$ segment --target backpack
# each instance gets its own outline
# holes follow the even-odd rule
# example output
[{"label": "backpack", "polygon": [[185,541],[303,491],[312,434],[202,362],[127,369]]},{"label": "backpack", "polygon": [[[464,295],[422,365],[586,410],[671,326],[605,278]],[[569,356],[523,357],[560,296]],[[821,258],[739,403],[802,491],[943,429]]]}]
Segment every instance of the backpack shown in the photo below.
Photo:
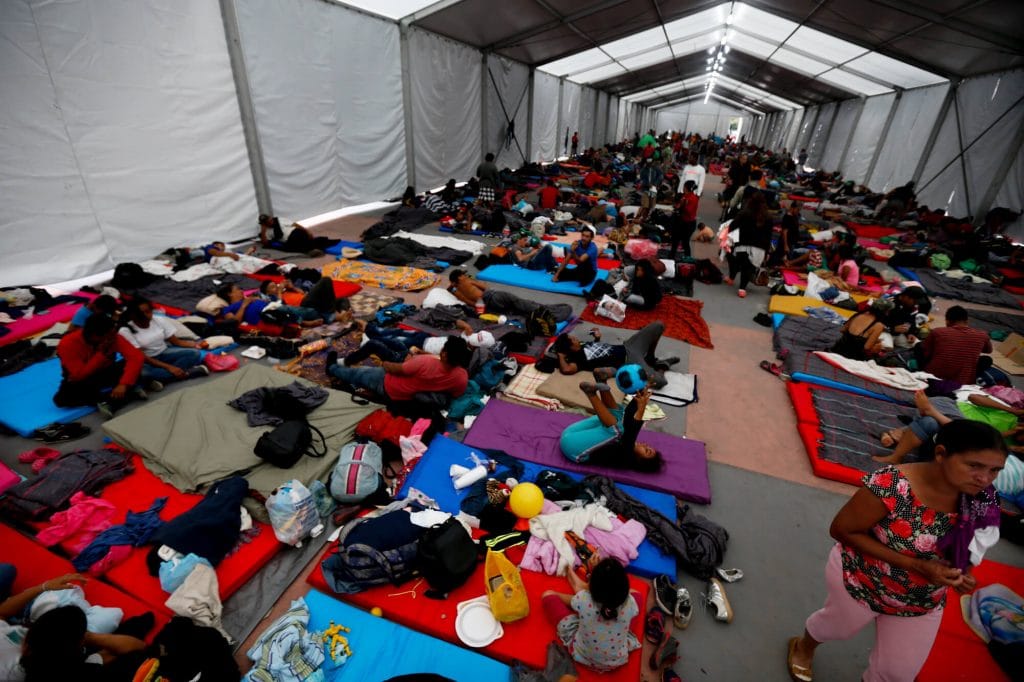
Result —
[{"label": "backpack", "polygon": [[[363,543],[349,543],[347,538],[355,527],[365,522],[366,518],[357,518],[345,526],[339,536],[337,550],[322,562],[321,567],[326,582],[337,593],[355,593],[371,587],[388,583],[397,586],[416,575],[418,540],[397,547],[382,549]],[[406,513],[403,509],[389,513]]]},{"label": "backpack", "polygon": [[[287,420],[260,436],[254,448],[254,453],[263,460],[277,467],[286,469],[295,465],[304,454],[314,457],[325,457],[327,448],[325,438],[321,431],[308,423],[305,418]],[[320,437],[321,449],[315,447],[313,439],[314,432]]]},{"label": "backpack", "polygon": [[464,527],[453,516],[441,523],[427,529],[419,540],[416,558],[417,569],[431,588],[424,595],[436,599],[444,599],[453,590],[465,583],[475,570],[478,559],[478,547]]},{"label": "backpack", "polygon": [[552,312],[544,306],[539,306],[528,315],[526,322],[526,328],[528,332],[534,336],[540,336],[545,338],[549,338],[555,335],[557,330],[557,322]]},{"label": "backpack", "polygon": [[685,557],[681,559],[682,568],[698,578],[707,579],[713,576],[716,567],[720,566],[724,558],[729,535],[724,528],[701,515],[690,511],[689,505],[682,505],[678,526],[683,536],[686,550]]},{"label": "backpack", "polygon": [[383,476],[383,454],[381,449],[376,443],[350,443],[342,448],[337,462],[329,477],[328,487],[333,498],[343,504],[356,504],[379,496],[383,493],[386,497],[386,483]]}]

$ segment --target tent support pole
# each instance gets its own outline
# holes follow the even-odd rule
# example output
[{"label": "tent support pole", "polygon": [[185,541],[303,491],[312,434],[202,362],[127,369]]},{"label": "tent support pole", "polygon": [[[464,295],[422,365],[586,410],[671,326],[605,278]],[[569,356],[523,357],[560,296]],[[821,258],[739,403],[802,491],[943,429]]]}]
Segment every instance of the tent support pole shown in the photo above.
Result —
[{"label": "tent support pole", "polygon": [[414,130],[412,111],[411,74],[410,66],[409,25],[403,22],[399,24],[400,34],[400,44],[403,110],[405,130],[405,152],[407,171],[407,185],[416,187],[415,159]]},{"label": "tent support pole", "polygon": [[[797,143],[799,142],[799,132],[802,127],[803,121],[807,114],[807,107],[803,107],[801,110],[801,114],[795,127],[796,133],[792,142],[793,149],[790,150],[792,157],[795,161],[798,155]],[[791,121],[791,125],[786,134],[785,142],[788,143],[788,139],[794,128]],[[788,144],[784,144],[784,146],[789,146]]]},{"label": "tent support pole", "polygon": [[535,77],[536,70],[534,66],[529,67],[527,103],[528,107],[527,116],[527,125],[526,158],[523,163],[528,163],[533,162],[533,152],[532,144],[534,116],[534,99]]},{"label": "tent support pole", "polygon": [[244,137],[246,145],[259,213],[273,215],[273,208],[252,98],[252,94],[242,48],[236,8],[234,0],[219,0],[220,7],[229,58],[232,70]]},{"label": "tent support pole", "polygon": [[1024,143],[1024,126],[1020,126],[1016,131],[1007,146],[1005,154],[990,185],[985,192],[976,208],[974,225],[983,225],[986,215],[991,209],[1006,177],[1017,158]]},{"label": "tent support pole", "polygon": [[[489,83],[490,77],[489,72],[488,53],[484,50],[481,54],[481,138],[480,142],[481,148],[479,155],[482,161],[484,154],[489,153],[488,124],[488,105],[487,107]],[[500,99],[501,96],[496,89],[496,94]]]},{"label": "tent support pole", "polygon": [[936,142],[942,125],[959,87],[958,83],[950,82],[949,87],[939,109],[938,115],[934,122],[928,138],[923,148],[922,154],[916,166],[912,179],[916,186],[919,183],[923,174],[925,166]]},{"label": "tent support pole", "polygon": [[559,78],[558,105],[556,123],[556,141],[554,159],[555,161],[562,155],[560,151],[562,148],[562,137],[561,133],[562,121],[562,111],[564,82],[564,78]]},{"label": "tent support pole", "polygon": [[903,90],[897,90],[883,127],[880,133],[872,159],[868,167],[862,184],[867,185],[870,181],[889,131],[903,93]]},{"label": "tent support pole", "polygon": [[960,114],[958,100],[958,98],[954,98],[953,105],[957,130],[959,153],[959,163],[961,170],[962,179],[964,186],[965,198],[968,215],[973,215],[971,203],[970,187],[967,175],[965,152]]},{"label": "tent support pole", "polygon": [[604,125],[604,129],[601,133],[602,136],[600,142],[600,146],[602,147],[607,145],[609,141],[608,129],[610,124],[611,104],[611,100],[612,98],[610,94],[606,93],[606,112]]},{"label": "tent support pole", "polygon": [[841,154],[839,161],[839,171],[843,169],[845,165],[853,138],[855,134],[863,111],[866,104],[866,97],[860,97],[860,105],[856,113]]}]

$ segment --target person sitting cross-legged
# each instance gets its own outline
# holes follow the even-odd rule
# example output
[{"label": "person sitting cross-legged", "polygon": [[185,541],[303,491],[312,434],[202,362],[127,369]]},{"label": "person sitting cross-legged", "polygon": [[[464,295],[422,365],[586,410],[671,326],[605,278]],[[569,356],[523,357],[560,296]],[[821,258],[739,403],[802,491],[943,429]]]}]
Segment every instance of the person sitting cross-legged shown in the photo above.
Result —
[{"label": "person sitting cross-legged", "polygon": [[144,299],[135,299],[126,312],[128,323],[118,332],[135,347],[142,351],[145,357],[140,379],[147,390],[160,391],[164,383],[209,375],[209,371],[201,362],[201,350],[208,348],[206,341],[181,339],[176,336],[176,329],[167,318],[154,315],[152,303]]},{"label": "person sitting cross-legged", "polygon": [[[131,390],[133,397],[143,397],[144,393],[134,388],[138,382],[144,361],[143,353],[117,332],[116,322],[105,315],[97,313],[89,317],[82,328],[65,335],[58,344],[56,353],[60,360],[63,378],[57,392],[53,398],[55,404],[62,407],[96,405],[103,416],[108,418],[129,400]],[[123,358],[118,361],[117,354]]]}]

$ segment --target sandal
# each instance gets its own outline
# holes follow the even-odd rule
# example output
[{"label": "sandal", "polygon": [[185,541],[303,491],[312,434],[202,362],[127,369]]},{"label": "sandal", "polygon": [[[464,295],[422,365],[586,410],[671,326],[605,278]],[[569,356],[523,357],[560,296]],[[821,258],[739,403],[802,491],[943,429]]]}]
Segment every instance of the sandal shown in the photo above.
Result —
[{"label": "sandal", "polygon": [[879,440],[882,446],[888,449],[894,448],[899,441],[902,435],[902,429],[890,429],[879,435]]},{"label": "sandal", "polygon": [[649,660],[649,665],[651,670],[657,670],[665,666],[671,667],[678,659],[678,654],[679,642],[673,637],[669,635],[662,645],[656,647],[652,653]]},{"label": "sandal", "polygon": [[659,608],[654,607],[647,614],[644,627],[645,639],[656,647],[662,643],[666,636],[665,629],[665,616]]},{"label": "sandal", "polygon": [[799,638],[794,637],[789,640],[788,646],[787,665],[790,678],[793,682],[813,682],[812,668],[799,665],[794,663],[793,659]]},{"label": "sandal", "polygon": [[761,369],[774,375],[778,377],[782,375],[782,369],[781,365],[774,364],[766,360],[762,360],[759,365]]}]

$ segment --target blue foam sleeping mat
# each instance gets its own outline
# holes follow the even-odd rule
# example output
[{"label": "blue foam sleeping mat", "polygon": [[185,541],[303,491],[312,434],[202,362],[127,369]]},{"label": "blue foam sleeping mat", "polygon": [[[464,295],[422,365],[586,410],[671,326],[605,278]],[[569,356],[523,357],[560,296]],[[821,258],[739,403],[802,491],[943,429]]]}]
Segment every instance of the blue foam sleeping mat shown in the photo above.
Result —
[{"label": "blue foam sleeping mat", "polygon": [[346,247],[354,248],[362,250],[363,246],[362,242],[348,241],[343,240],[338,243],[326,249],[325,248],[325,253],[340,256],[343,248]]},{"label": "blue foam sleeping mat", "polygon": [[[475,449],[438,435],[432,441],[427,451],[409,475],[397,497],[402,498],[407,495],[409,488],[416,488],[435,500],[441,510],[455,514],[460,511],[460,503],[468,492],[455,490],[448,472],[452,464],[458,464],[470,468],[474,466],[470,454]],[[643,577],[651,578],[661,574],[676,575],[676,561],[674,556],[666,555],[646,539],[638,548],[638,557],[626,568],[631,572]],[[673,520],[677,519],[676,502],[672,495],[624,484],[616,484],[622,491]],[[559,470],[534,463],[520,460],[524,467],[523,481],[533,481],[543,469]],[[574,480],[581,480],[583,475],[571,472],[564,472]],[[482,458],[483,453],[476,451]]]},{"label": "blue foam sleeping mat", "polygon": [[60,360],[54,357],[45,361],[37,363],[6,377],[0,377],[0,422],[24,437],[31,437],[35,430],[56,422],[66,423],[76,420],[96,410],[94,406],[83,406],[66,408],[56,406],[52,399],[62,380]]},{"label": "blue foam sleeping mat", "polygon": [[[592,287],[592,283],[583,288],[576,282],[551,282],[551,274],[546,272],[529,270],[515,265],[505,264],[488,266],[476,276],[478,280],[518,286],[530,289],[547,292],[581,296]],[[596,279],[605,280],[608,275],[608,270],[598,269]]]},{"label": "blue foam sleeping mat", "polygon": [[475,682],[479,680],[501,681],[511,679],[509,666],[475,652],[415,631],[342,602],[312,589],[304,598],[310,611],[309,631],[325,631],[332,623],[349,628],[349,632],[341,633],[347,638],[352,654],[344,664],[338,665],[332,662],[329,652],[321,669],[327,681],[359,681],[381,680],[427,671],[461,682]]}]

